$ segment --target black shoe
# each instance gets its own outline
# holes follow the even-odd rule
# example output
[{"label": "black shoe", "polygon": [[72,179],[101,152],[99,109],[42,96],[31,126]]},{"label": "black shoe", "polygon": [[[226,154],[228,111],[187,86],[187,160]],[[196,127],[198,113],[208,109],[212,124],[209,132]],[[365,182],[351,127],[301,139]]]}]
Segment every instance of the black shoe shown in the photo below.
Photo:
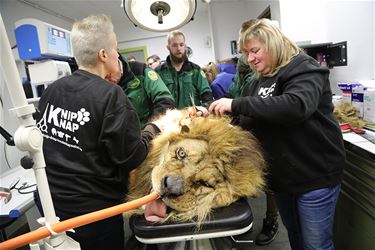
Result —
[{"label": "black shoe", "polygon": [[255,240],[255,244],[258,245],[262,246],[270,244],[275,238],[278,232],[278,224],[277,220],[275,221],[267,221],[265,218],[263,221],[263,226],[261,231],[257,236]]}]

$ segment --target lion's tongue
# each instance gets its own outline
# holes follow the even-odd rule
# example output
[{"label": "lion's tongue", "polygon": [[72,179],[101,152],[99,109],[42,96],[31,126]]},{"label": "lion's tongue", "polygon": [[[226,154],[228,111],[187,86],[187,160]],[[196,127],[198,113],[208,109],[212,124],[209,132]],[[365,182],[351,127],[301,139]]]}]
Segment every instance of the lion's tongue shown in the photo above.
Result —
[{"label": "lion's tongue", "polygon": [[144,213],[145,217],[147,221],[155,222],[160,221],[167,216],[166,215],[167,208],[165,204],[161,199],[157,199],[157,200],[151,202],[146,205]]}]

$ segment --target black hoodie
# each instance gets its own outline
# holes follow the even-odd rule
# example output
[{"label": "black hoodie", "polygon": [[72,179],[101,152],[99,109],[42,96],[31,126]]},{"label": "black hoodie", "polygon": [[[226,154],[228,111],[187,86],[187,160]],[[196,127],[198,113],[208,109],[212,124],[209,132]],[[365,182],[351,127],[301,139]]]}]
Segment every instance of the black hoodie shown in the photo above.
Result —
[{"label": "black hoodie", "polygon": [[119,204],[127,192],[128,173],[143,162],[149,152],[149,144],[158,130],[152,127],[145,131],[141,132],[137,114],[129,100],[119,86],[110,83],[98,76],[82,70],[77,70],[70,76],[63,77],[52,84],[44,91],[39,102],[39,108],[42,115],[38,120],[37,124],[43,134],[44,139],[43,148],[49,185],[54,202],[61,212],[74,216]]},{"label": "black hoodie", "polygon": [[302,52],[294,58],[273,77],[262,77],[253,80],[244,91],[244,97],[233,100],[232,105],[232,114],[240,116],[240,124],[244,128],[254,132],[264,148],[269,167],[269,184],[271,189],[278,192],[287,192],[298,193],[320,188],[335,186],[341,181],[345,159],[345,153],[341,131],[338,123],[332,112],[333,108],[329,78],[329,69],[320,67],[314,59]]}]

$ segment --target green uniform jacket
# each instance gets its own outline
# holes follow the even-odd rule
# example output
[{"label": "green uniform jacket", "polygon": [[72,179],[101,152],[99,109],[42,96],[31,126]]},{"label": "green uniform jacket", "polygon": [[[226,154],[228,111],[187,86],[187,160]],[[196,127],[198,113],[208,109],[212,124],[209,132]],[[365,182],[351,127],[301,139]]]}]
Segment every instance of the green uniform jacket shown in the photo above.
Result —
[{"label": "green uniform jacket", "polygon": [[175,103],[172,95],[158,74],[153,70],[147,67],[146,64],[138,62],[131,62],[127,63],[121,56],[120,58],[123,64],[123,76],[121,79],[119,84],[124,90],[137,112],[140,122],[141,128],[143,128],[147,122],[149,122],[150,118],[165,113],[166,109],[175,109]]},{"label": "green uniform jacket", "polygon": [[225,97],[233,99],[242,96],[242,93],[246,86],[250,83],[254,76],[253,72],[249,66],[246,62],[246,58],[242,54],[237,63],[237,72],[234,78],[233,83],[228,90],[228,91],[225,95]]},{"label": "green uniform jacket", "polygon": [[159,74],[170,91],[175,100],[177,108],[180,109],[187,107],[192,106],[192,102],[190,98],[190,94],[194,96],[195,105],[199,106],[203,106],[207,108],[213,101],[213,97],[212,92],[205,75],[199,66],[187,60],[184,63],[180,71],[178,73],[171,64],[169,56],[168,55],[166,62],[159,66],[156,70]]}]

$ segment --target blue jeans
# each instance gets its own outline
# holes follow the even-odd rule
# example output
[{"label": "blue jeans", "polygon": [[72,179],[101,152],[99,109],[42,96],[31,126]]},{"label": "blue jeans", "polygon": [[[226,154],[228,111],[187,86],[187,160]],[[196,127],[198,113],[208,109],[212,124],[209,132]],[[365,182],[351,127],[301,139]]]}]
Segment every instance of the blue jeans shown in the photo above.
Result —
[{"label": "blue jeans", "polygon": [[292,249],[295,250],[308,250],[312,249],[317,250],[325,249],[329,250],[334,249],[332,238],[332,231],[336,204],[341,188],[340,184],[334,187],[319,189],[300,194],[282,193],[275,192],[275,196],[281,218],[288,232],[289,241]]}]

